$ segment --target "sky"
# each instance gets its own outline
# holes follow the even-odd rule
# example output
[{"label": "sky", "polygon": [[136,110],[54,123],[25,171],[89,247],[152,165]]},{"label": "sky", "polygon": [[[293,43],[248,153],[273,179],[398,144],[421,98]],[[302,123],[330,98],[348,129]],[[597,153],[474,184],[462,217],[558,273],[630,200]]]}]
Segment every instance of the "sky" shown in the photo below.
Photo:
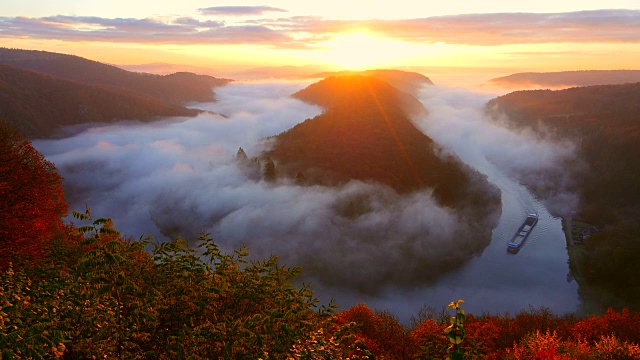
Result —
[{"label": "sky", "polygon": [[556,1],[517,2],[513,1],[476,1],[416,2],[412,0],[378,1],[352,0],[297,1],[285,0],[254,2],[189,0],[165,2],[145,0],[60,0],[52,1],[30,0],[13,1],[1,0],[0,8],[0,46],[51,51],[77,55],[99,61],[120,65],[168,63],[218,69],[225,71],[269,67],[320,65],[337,69],[394,68],[411,69],[435,67],[511,69],[521,71],[544,71],[606,69],[636,69],[640,59],[640,0]]}]

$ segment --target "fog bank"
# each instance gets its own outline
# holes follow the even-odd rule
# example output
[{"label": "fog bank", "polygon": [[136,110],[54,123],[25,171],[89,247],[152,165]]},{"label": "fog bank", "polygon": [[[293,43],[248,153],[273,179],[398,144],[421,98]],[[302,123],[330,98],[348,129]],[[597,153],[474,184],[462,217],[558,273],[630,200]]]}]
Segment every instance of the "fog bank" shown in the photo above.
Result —
[{"label": "fog bank", "polygon": [[[392,284],[397,288],[412,288],[429,283],[446,271],[467,261],[473,252],[480,254],[490,239],[490,225],[471,221],[467,216],[437,205],[428,190],[403,197],[383,185],[353,181],[339,187],[299,186],[285,178],[272,183],[249,177],[234,157],[238,148],[243,147],[250,157],[257,156],[268,143],[260,139],[277,134],[321,112],[321,108],[287,97],[307,84],[300,83],[234,83],[216,90],[217,103],[190,105],[220,114],[206,113],[193,118],[168,119],[150,124],[126,123],[95,127],[65,139],[35,141],[34,146],[56,165],[65,179],[64,185],[71,208],[81,212],[87,204],[95,216],[113,218],[118,229],[131,236],[151,235],[161,240],[178,236],[193,240],[199,232],[209,232],[226,251],[246,244],[255,259],[277,254],[283,263],[303,266],[303,279],[331,289],[342,288],[372,295]],[[360,210],[355,217],[349,209],[356,205]]]},{"label": "fog bank", "polygon": [[491,177],[491,173],[497,170],[506,175],[514,178],[531,188],[539,196],[551,213],[558,215],[566,214],[577,208],[579,199],[571,190],[575,168],[568,169],[569,166],[582,165],[576,159],[576,145],[568,141],[557,142],[551,134],[540,134],[528,129],[515,129],[504,116],[494,119],[485,114],[485,104],[497,94],[473,92],[465,89],[434,86],[427,86],[420,92],[419,99],[428,110],[428,114],[419,118],[414,118],[414,123],[424,132],[448,151],[456,154],[465,162]]}]

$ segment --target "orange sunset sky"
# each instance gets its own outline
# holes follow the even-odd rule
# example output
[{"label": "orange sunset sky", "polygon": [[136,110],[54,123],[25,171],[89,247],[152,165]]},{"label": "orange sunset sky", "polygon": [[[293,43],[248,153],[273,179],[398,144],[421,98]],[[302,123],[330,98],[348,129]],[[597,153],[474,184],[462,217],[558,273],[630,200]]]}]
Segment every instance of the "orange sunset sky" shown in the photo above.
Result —
[{"label": "orange sunset sky", "polygon": [[230,71],[262,67],[320,65],[336,69],[446,67],[459,68],[508,69],[515,71],[546,71],[600,69],[638,69],[640,62],[640,1],[602,0],[521,2],[513,1],[418,1],[412,0],[377,1],[322,0],[318,1],[285,0],[262,2],[195,0],[169,1],[131,0],[20,0],[0,3],[0,46],[51,51],[77,55],[104,62],[122,65],[170,63]]}]

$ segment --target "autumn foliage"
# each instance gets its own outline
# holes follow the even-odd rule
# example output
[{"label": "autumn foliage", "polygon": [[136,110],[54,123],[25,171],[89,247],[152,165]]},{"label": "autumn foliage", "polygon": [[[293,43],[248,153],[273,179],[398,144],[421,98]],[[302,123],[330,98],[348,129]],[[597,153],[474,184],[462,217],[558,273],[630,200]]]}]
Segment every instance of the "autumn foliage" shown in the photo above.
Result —
[{"label": "autumn foliage", "polygon": [[356,326],[357,338],[363,341],[367,349],[377,356],[387,359],[402,359],[409,358],[410,350],[409,335],[406,328],[401,324],[395,316],[386,311],[373,311],[364,304],[358,304],[347,310],[339,313],[335,315],[335,320],[337,324],[345,324],[354,323]]},{"label": "autumn foliage", "polygon": [[[341,345],[348,334],[338,330],[329,334],[330,307],[318,306],[312,292],[307,287],[295,288],[292,281],[300,269],[280,266],[276,257],[260,261],[248,261],[246,250],[240,249],[231,254],[223,253],[210,237],[204,235],[199,239],[200,250],[189,248],[184,240],[178,240],[162,243],[151,243],[148,239],[132,240],[121,237],[108,218],[93,219],[89,210],[73,215],[83,225],[67,238],[58,238],[52,241],[46,261],[42,266],[16,271],[11,267],[0,276],[0,349],[3,358],[22,358],[61,357],[73,359],[102,358],[140,358],[163,359],[195,358],[206,359],[235,359],[282,358],[313,349],[314,343],[306,342],[324,328],[337,353],[349,351],[349,346]],[[145,245],[152,248],[151,253],[145,252]]]},{"label": "autumn foliage", "polygon": [[9,262],[22,263],[38,260],[42,258],[44,249],[49,240],[64,226],[61,219],[67,212],[67,206],[61,185],[62,179],[53,165],[31,146],[30,142],[10,126],[0,121],[0,200],[0,259],[0,269],[6,269]]},{"label": "autumn foliage", "polygon": [[[464,359],[640,359],[640,314],[626,310],[618,311],[610,310],[601,316],[592,315],[581,319],[573,315],[558,316],[543,308],[524,311],[513,316],[508,314],[467,316],[464,325],[466,336],[459,347],[464,353]],[[357,335],[363,339],[373,354],[388,359],[443,359],[447,357],[450,346],[445,330],[449,324],[444,317],[423,318],[411,328],[403,327],[395,321],[395,326],[384,328],[393,329],[393,333],[380,332],[381,324],[390,319],[384,319],[383,312],[377,312],[370,309],[363,304],[359,304],[334,316],[341,321],[347,320],[356,323]]]},{"label": "autumn foliage", "polygon": [[[77,224],[64,226],[59,218],[67,212],[57,171],[23,138],[5,127],[2,131],[1,191],[3,199],[0,216],[3,268],[0,273],[0,357],[20,359],[43,358],[83,359],[92,358],[179,359],[442,359],[446,357],[470,359],[640,359],[640,314],[624,310],[580,318],[574,315],[557,316],[546,309],[532,309],[513,315],[465,314],[457,307],[452,322],[446,313],[424,312],[409,326],[400,323],[397,317],[387,311],[372,310],[363,303],[335,314],[333,304],[320,305],[309,287],[293,285],[301,269],[279,265],[277,257],[250,261],[244,247],[225,254],[207,233],[197,239],[198,248],[190,247],[181,239],[161,243],[142,238],[135,240],[121,236],[109,218],[94,218],[88,208],[84,213],[72,212]],[[18,266],[28,259],[38,261],[29,266]],[[455,325],[457,332],[445,331]]]}]

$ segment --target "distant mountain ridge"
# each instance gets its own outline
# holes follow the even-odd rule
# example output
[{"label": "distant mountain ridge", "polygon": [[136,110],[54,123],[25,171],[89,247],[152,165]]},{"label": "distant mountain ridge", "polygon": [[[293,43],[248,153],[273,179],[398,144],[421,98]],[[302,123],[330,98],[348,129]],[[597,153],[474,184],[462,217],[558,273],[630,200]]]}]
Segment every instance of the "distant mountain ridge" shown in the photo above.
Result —
[{"label": "distant mountain ridge", "polygon": [[583,86],[601,85],[618,84],[640,82],[640,70],[585,70],[583,71],[541,72],[534,72],[518,73],[503,77],[495,78],[488,81],[506,87],[529,86],[541,86],[560,87]]},{"label": "distant mountain ridge", "polygon": [[178,72],[190,72],[199,74],[210,75],[218,77],[221,76],[237,80],[287,79],[304,79],[313,78],[315,74],[330,70],[330,66],[314,65],[302,65],[296,66],[292,65],[278,66],[267,66],[238,70],[225,69],[186,65],[163,63],[146,63],[148,64],[126,65],[116,65],[119,67],[129,71],[144,72],[156,74],[168,74]]},{"label": "distant mountain ridge", "polygon": [[189,109],[130,91],[94,86],[58,78],[48,75],[7,65],[0,64],[0,118],[15,127],[29,138],[43,138],[52,136],[63,127],[95,122],[112,122],[118,120],[148,120],[162,116],[194,116],[201,111]]},{"label": "distant mountain ridge", "polygon": [[87,84],[128,90],[149,96],[172,104],[181,105],[191,101],[198,101],[203,102],[215,100],[212,88],[225,85],[231,81],[227,79],[221,79],[206,75],[199,75],[183,72],[166,75],[158,75],[130,72],[114,66],[76,56],[42,51],[0,48],[0,63],[47,74],[61,78]]}]

